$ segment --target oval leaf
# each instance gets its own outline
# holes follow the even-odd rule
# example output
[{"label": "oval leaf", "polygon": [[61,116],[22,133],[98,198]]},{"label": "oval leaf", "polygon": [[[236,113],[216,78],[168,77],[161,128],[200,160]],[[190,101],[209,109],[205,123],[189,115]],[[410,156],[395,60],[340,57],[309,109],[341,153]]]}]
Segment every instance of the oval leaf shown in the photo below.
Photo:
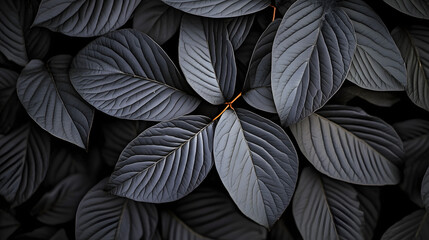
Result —
[{"label": "oval leaf", "polygon": [[381,240],[393,240],[414,239],[418,239],[420,240],[429,239],[429,219],[428,214],[425,210],[421,209],[406,216],[402,219],[390,227],[382,236]]},{"label": "oval leaf", "polygon": [[93,187],[84,197],[80,203],[76,215],[76,239],[113,239],[117,240],[122,239],[138,239],[151,240],[155,233],[158,220],[158,215],[156,207],[152,204],[140,203],[112,195],[103,190],[107,182],[106,178]]},{"label": "oval leaf", "polygon": [[225,22],[229,37],[230,40],[232,44],[234,50],[237,50],[242,44],[248,35],[252,27],[255,17],[254,13],[249,15],[247,15],[239,17],[226,19]]},{"label": "oval leaf", "polygon": [[100,111],[115,117],[133,120],[142,120],[159,121],[166,120],[189,113],[197,107],[200,101],[196,98],[189,95],[185,92],[187,88],[186,82],[180,75],[174,64],[160,47],[145,34],[135,30],[126,29],[110,33],[97,39],[80,51],[73,61],[70,71],[71,82],[75,88],[84,99]]},{"label": "oval leaf", "polygon": [[206,17],[217,18],[233,17],[245,15],[257,12],[269,6],[270,1],[266,0],[209,0],[198,1],[177,0],[161,0],[165,3],[182,11],[192,14]]},{"label": "oval leaf", "polygon": [[160,203],[174,201],[183,197],[193,191],[205,178],[211,169],[213,162],[212,157],[213,123],[208,117],[200,116],[184,116],[173,120],[160,123],[144,131],[127,146],[122,153],[110,178],[109,185],[112,189],[111,192],[116,195],[129,198],[136,201]]},{"label": "oval leaf", "polygon": [[275,105],[283,126],[288,126],[306,117],[323,106],[336,92],[344,81],[351,64],[356,45],[356,39],[353,26],[350,20],[342,9],[335,6],[335,1],[299,0],[291,6],[283,18],[274,40],[272,56],[272,76],[271,83]]},{"label": "oval leaf", "polygon": [[270,24],[261,35],[256,44],[250,62],[243,89],[243,99],[251,106],[264,111],[272,113],[276,113],[271,86],[271,54],[273,41],[281,21],[280,19],[277,19]]},{"label": "oval leaf", "polygon": [[41,131],[35,126],[28,124],[13,131],[6,135],[0,135],[0,194],[14,207],[19,205],[29,199],[39,186],[45,177],[48,168],[50,147],[50,140],[48,135]]},{"label": "oval leaf", "polygon": [[197,233],[190,228],[181,220],[173,213],[168,211],[162,211],[160,216],[161,218],[161,223],[162,239],[167,240],[185,239],[188,240],[210,240],[210,238],[207,238]]},{"label": "oval leaf", "polygon": [[88,145],[89,136],[94,116],[94,111],[78,94],[71,84],[68,72],[72,57],[68,55],[59,55],[52,58],[45,64],[39,60],[31,60],[22,71],[18,79],[17,86],[17,91],[19,99],[29,115],[39,126],[54,136],[74,144],[85,149]]},{"label": "oval leaf", "polygon": [[335,105],[328,106],[304,119],[291,127],[292,132],[301,150],[305,156],[313,165],[317,170],[333,178],[352,183],[367,185],[376,185],[397,184],[400,179],[400,173],[397,165],[402,164],[403,149],[402,142],[392,127],[380,119],[369,115],[362,111],[360,108],[346,106]]},{"label": "oval leaf", "polygon": [[52,31],[62,33],[66,35],[80,37],[88,37],[101,35],[118,28],[125,24],[128,20],[133,12],[140,2],[140,0],[124,0],[114,1],[92,0],[82,0],[68,1],[64,0],[60,2],[57,0],[42,0],[39,7],[33,26],[38,26],[47,28]]},{"label": "oval leaf", "polygon": [[214,142],[214,154],[217,171],[224,185],[237,206],[244,214],[256,222],[268,228],[278,220],[288,205],[294,192],[298,171],[298,159],[293,145],[283,129],[271,121],[249,111],[242,109],[233,110],[228,109],[221,117],[215,131]]},{"label": "oval leaf", "polygon": [[236,69],[233,47],[229,39],[227,30],[223,22],[218,20],[198,17],[189,15],[184,15],[180,29],[179,46],[179,60],[180,66],[188,82],[195,91],[204,99],[210,103],[215,105],[224,103],[232,97],[234,93],[237,70]]},{"label": "oval leaf", "polygon": [[388,30],[381,19],[371,7],[362,0],[348,0],[340,2],[340,5],[346,13],[352,22],[355,29],[357,44],[356,51],[348,74],[347,79],[363,88],[378,91],[404,91],[407,83],[406,71],[404,62],[397,47]]},{"label": "oval leaf", "polygon": [[382,0],[386,3],[397,10],[408,15],[418,18],[427,19],[429,19],[429,3],[425,0]]}]

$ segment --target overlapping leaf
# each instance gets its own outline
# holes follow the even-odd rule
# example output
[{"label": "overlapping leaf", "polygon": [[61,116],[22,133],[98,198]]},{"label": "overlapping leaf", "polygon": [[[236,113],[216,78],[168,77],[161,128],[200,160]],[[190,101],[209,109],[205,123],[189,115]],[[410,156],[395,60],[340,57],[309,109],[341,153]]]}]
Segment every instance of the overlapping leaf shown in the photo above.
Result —
[{"label": "overlapping leaf", "polygon": [[178,0],[161,0],[165,3],[182,11],[192,14],[206,17],[217,18],[233,17],[245,15],[257,12],[269,6],[270,1],[266,0],[242,0],[238,1],[234,0],[204,0],[200,1]]},{"label": "overlapping leaf", "polygon": [[110,194],[103,190],[108,180],[104,179],[91,189],[84,197],[80,203],[76,215],[76,239],[113,239],[117,240],[122,239],[142,239],[147,240],[151,239],[155,233],[158,220],[157,208],[151,204],[135,202],[125,198],[121,198]]},{"label": "overlapping leaf", "polygon": [[193,191],[205,178],[211,169],[213,162],[212,157],[213,127],[213,123],[208,117],[202,116],[184,116],[173,120],[162,122],[154,126],[147,129],[131,142],[127,146],[122,153],[110,178],[109,185],[113,189],[110,191],[116,195],[126,197],[138,201],[159,203],[174,201],[183,197]]},{"label": "overlapping leaf", "polygon": [[250,105],[258,109],[272,113],[276,113],[271,86],[271,54],[273,41],[281,21],[282,20],[278,19],[269,24],[256,43],[250,62],[243,89],[243,99]]},{"label": "overlapping leaf", "polygon": [[167,240],[185,239],[190,240],[210,240],[210,238],[205,237],[197,233],[190,228],[181,220],[173,213],[168,211],[162,211],[160,215],[161,221],[161,225],[162,239]]},{"label": "overlapping leaf", "polygon": [[5,135],[0,135],[0,193],[13,207],[19,205],[27,200],[37,189],[44,178],[48,169],[50,146],[49,136],[44,133],[35,126],[27,124]]},{"label": "overlapping leaf", "polygon": [[350,20],[342,9],[336,6],[335,1],[297,0],[286,13],[279,27],[273,43],[271,81],[275,105],[283,125],[288,126],[306,117],[323,106],[336,92],[344,81],[351,64],[356,45],[356,39],[353,26]]},{"label": "overlapping leaf", "polygon": [[421,199],[422,197],[424,207],[428,210],[429,210],[429,167],[426,172],[422,181],[421,188]]},{"label": "overlapping leaf", "polygon": [[236,78],[236,70],[233,46],[229,38],[227,29],[222,21],[188,15],[184,15],[180,29],[179,46],[179,63],[187,81],[196,92],[204,99],[210,103],[215,105],[224,103],[232,97],[234,93]]},{"label": "overlapping leaf", "polygon": [[374,232],[377,226],[381,208],[380,193],[380,189],[376,187],[359,186],[355,185],[354,187],[358,193],[358,199],[360,203],[360,208],[364,214],[364,227],[363,231],[364,239],[373,239]]},{"label": "overlapping leaf", "polygon": [[406,216],[402,219],[390,227],[382,236],[381,240],[394,240],[413,239],[424,240],[429,238],[429,219],[428,215],[426,211],[422,209],[420,209]]},{"label": "overlapping leaf", "polygon": [[357,44],[356,50],[347,78],[349,80],[363,88],[378,91],[401,91],[405,89],[407,81],[405,65],[398,48],[380,17],[376,13],[373,9],[362,0],[345,0],[340,2],[341,7],[346,13],[352,22],[355,29]]},{"label": "overlapping leaf", "polygon": [[248,35],[252,27],[255,17],[254,13],[249,15],[245,15],[240,17],[225,19],[225,22],[229,37],[230,40],[234,50],[237,50],[242,44]]},{"label": "overlapping leaf", "polygon": [[20,222],[11,214],[5,211],[0,209],[0,236],[5,239],[8,239],[20,226]]},{"label": "overlapping leaf", "polygon": [[228,109],[221,117],[216,128],[214,140],[214,154],[217,171],[224,185],[237,206],[245,215],[263,226],[270,227],[276,222],[288,205],[294,192],[298,170],[298,159],[292,143],[284,131],[277,125],[269,120],[249,111],[242,109],[232,110]]},{"label": "overlapping leaf", "polygon": [[146,120],[157,121],[166,120],[189,113],[197,107],[200,100],[186,93],[188,87],[173,63],[162,49],[151,39],[146,35],[136,30],[124,29],[107,34],[95,40],[78,53],[72,63],[70,71],[71,82],[75,88],[84,99],[99,110],[112,116],[133,120]]},{"label": "overlapping leaf", "polygon": [[13,126],[11,126],[14,122],[14,114],[9,114],[10,111],[15,112],[20,107],[16,107],[16,102],[17,98],[16,93],[16,84],[18,77],[18,73],[4,68],[0,68],[0,127],[0,134],[6,133]]},{"label": "overlapping leaf", "polygon": [[54,136],[74,144],[82,148],[87,148],[91,128],[94,115],[94,111],[78,94],[71,85],[68,72],[72,57],[68,55],[59,55],[52,58],[45,64],[39,60],[31,60],[22,71],[18,79],[17,86],[17,91],[19,99],[29,115],[38,125]]},{"label": "overlapping leaf", "polygon": [[391,107],[400,101],[400,93],[394,92],[388,91],[390,92],[384,91],[374,91],[362,88],[355,85],[349,86],[344,86],[337,92],[333,98],[333,100],[337,103],[346,105],[348,102],[356,97],[358,97],[374,105],[382,107]]},{"label": "overlapping leaf", "polygon": [[393,38],[398,46],[406,65],[408,77],[406,90],[410,99],[418,106],[429,111],[429,52],[427,47],[429,43],[429,27],[425,26],[413,26],[407,29],[400,27],[395,28],[392,32]]},{"label": "overlapping leaf", "polygon": [[367,185],[376,185],[397,184],[400,179],[400,173],[398,166],[402,163],[403,151],[402,141],[391,126],[380,119],[367,114],[359,108],[346,106],[333,105],[328,106],[304,119],[291,127],[292,132],[295,137],[302,152],[317,170],[333,178],[352,183]]},{"label": "overlapping leaf", "polygon": [[425,0],[384,0],[385,4],[386,3],[397,10],[401,12],[417,18],[429,19],[429,3]]},{"label": "overlapping leaf", "polygon": [[133,12],[140,2],[140,0],[124,0],[114,1],[92,0],[83,0],[69,1],[63,0],[59,2],[58,0],[42,0],[38,10],[37,15],[32,26],[38,26],[47,28],[52,31],[62,33],[69,36],[88,37],[101,35],[118,28],[125,24]]}]

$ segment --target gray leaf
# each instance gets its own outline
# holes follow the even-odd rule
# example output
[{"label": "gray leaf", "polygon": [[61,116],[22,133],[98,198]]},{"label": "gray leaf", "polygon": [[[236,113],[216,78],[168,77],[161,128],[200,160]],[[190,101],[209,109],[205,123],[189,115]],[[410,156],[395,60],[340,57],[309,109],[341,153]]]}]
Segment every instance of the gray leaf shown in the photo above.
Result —
[{"label": "gray leaf", "polygon": [[427,19],[429,19],[429,3],[425,0],[382,0],[386,3],[397,10],[408,15],[418,18]]},{"label": "gray leaf", "polygon": [[381,208],[380,193],[380,189],[377,187],[373,187],[361,186],[355,185],[354,187],[358,193],[358,199],[361,205],[360,209],[364,212],[364,228],[363,233],[365,239],[373,239],[374,231],[377,225],[380,213]]},{"label": "gray leaf", "polygon": [[345,105],[351,100],[358,97],[374,105],[382,107],[391,107],[400,101],[400,93],[396,92],[378,91],[374,91],[362,88],[355,85],[349,86],[344,86],[337,92],[333,98],[335,102]]},{"label": "gray leaf", "polygon": [[428,214],[425,210],[421,209],[406,216],[396,223],[389,228],[382,236],[381,240],[402,240],[407,239],[424,240],[429,239],[429,219]]},{"label": "gray leaf", "polygon": [[194,231],[181,220],[173,213],[169,211],[161,211],[160,217],[161,219],[161,223],[162,239],[167,240],[175,240],[180,239],[180,240],[184,239],[189,240],[210,240],[210,239],[199,234]]},{"label": "gray leaf", "polygon": [[225,20],[226,27],[228,32],[229,38],[233,46],[233,49],[236,50],[240,47],[248,35],[252,27],[255,17],[254,13],[249,15],[245,15],[240,17],[230,18]]}]

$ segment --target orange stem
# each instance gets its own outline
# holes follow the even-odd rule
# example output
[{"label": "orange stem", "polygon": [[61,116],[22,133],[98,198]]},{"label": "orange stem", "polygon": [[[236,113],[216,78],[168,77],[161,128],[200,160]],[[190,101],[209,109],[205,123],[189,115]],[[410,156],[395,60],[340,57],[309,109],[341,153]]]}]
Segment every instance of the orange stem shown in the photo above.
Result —
[{"label": "orange stem", "polygon": [[233,100],[229,102],[225,102],[226,106],[227,105],[220,114],[216,116],[213,120],[214,121],[218,119],[228,108],[230,108],[234,110],[234,107],[233,109],[232,104],[242,95],[241,91]]},{"label": "orange stem", "polygon": [[269,6],[273,8],[273,14],[272,21],[276,20],[275,19],[276,11],[276,7],[273,5],[271,5]]},{"label": "orange stem", "polygon": [[217,120],[230,106],[231,105],[227,105],[223,111],[213,119],[213,121]]}]

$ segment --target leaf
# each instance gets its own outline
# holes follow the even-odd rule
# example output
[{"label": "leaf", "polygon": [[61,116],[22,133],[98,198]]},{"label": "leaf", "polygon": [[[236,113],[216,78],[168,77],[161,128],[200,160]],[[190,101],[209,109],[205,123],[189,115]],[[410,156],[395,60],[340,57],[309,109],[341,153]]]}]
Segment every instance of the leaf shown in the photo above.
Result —
[{"label": "leaf", "polygon": [[192,112],[201,101],[185,92],[188,88],[185,81],[180,75],[174,64],[160,47],[145,34],[134,30],[125,29],[109,33],[95,40],[78,53],[72,63],[70,71],[71,82],[80,95],[89,103],[99,110],[114,117],[132,120],[140,120],[159,121],[166,120]]},{"label": "leaf", "polygon": [[184,222],[179,219],[174,213],[165,211],[161,211],[160,218],[161,216],[161,222],[162,239],[167,240],[185,239],[190,240],[208,240],[210,239],[200,235],[187,226]]},{"label": "leaf", "polygon": [[4,211],[5,210],[0,209],[0,233],[1,239],[9,239],[10,236],[20,227],[20,223],[13,215],[8,212]]},{"label": "leaf", "polygon": [[423,204],[427,211],[429,208],[429,167],[428,167],[423,178],[421,186],[421,197],[423,201]]},{"label": "leaf", "polygon": [[76,215],[76,239],[142,239],[147,240],[151,239],[155,232],[158,220],[158,215],[156,207],[151,204],[137,202],[115,196],[103,190],[108,180],[107,178],[101,181],[90,190],[89,190],[80,203]]},{"label": "leaf", "polygon": [[158,203],[174,201],[183,197],[193,191],[205,178],[211,169],[213,162],[212,157],[213,123],[207,116],[184,116],[170,121],[162,122],[145,130],[124,149],[109,180],[109,185],[113,194],[131,199],[137,201]]},{"label": "leaf", "polygon": [[415,139],[416,138],[422,137],[425,139],[428,137],[429,133],[429,122],[428,120],[420,119],[411,119],[404,121],[395,123],[393,126],[398,134],[404,142]]},{"label": "leaf", "polygon": [[237,72],[235,64],[234,52],[233,47],[229,39],[227,30],[223,22],[215,19],[201,18],[189,15],[185,15],[182,20],[179,39],[179,63],[187,81],[196,92],[204,99],[213,105],[222,104],[233,97]]},{"label": "leaf", "polygon": [[214,158],[217,171],[224,185],[237,206],[245,215],[254,221],[268,228],[272,226],[280,217],[289,203],[294,191],[298,173],[298,158],[292,143],[283,129],[271,121],[249,111],[242,109],[232,110],[228,109],[221,117],[216,127],[214,139]]},{"label": "leaf", "polygon": [[381,240],[393,240],[414,239],[423,240],[429,238],[429,219],[428,215],[426,211],[422,209],[420,209],[406,216],[396,223],[389,228],[382,236]]},{"label": "leaf", "polygon": [[171,38],[177,31],[180,25],[181,20],[183,13],[172,7],[165,4],[159,0],[155,0],[153,1],[142,1],[136,9],[134,13],[133,22],[133,28],[137,30],[141,31],[147,34],[159,44],[163,44]]},{"label": "leaf", "polygon": [[30,59],[37,58],[43,58],[48,52],[50,44],[50,35],[47,30],[38,28],[30,28],[38,7],[38,1],[28,0],[2,0],[2,7],[0,10],[0,34],[3,38],[0,38],[0,51],[4,54],[7,59],[12,61],[21,66],[24,66]]},{"label": "leaf", "polygon": [[392,32],[392,36],[398,46],[406,65],[408,77],[406,90],[409,97],[416,105],[428,111],[429,111],[429,53],[427,50],[427,46],[429,43],[429,28],[426,26],[414,26],[407,29],[400,27],[395,28]]},{"label": "leaf", "polygon": [[182,199],[176,202],[175,207],[173,211],[179,219],[180,219],[195,232],[212,239],[235,240],[251,240],[265,239],[267,233],[265,228],[255,223],[242,215],[228,196],[225,195],[217,190],[209,188],[198,188],[190,194]]},{"label": "leaf", "polygon": [[[47,226],[43,226],[38,228],[37,228],[29,232],[24,233],[17,236],[13,239],[22,240],[26,240],[30,239],[35,240],[47,240],[45,239],[54,240],[66,240],[69,238],[64,238],[64,233],[64,229],[59,229],[55,227]],[[63,238],[57,238],[63,236]]]},{"label": "leaf", "polygon": [[16,113],[19,108],[16,104],[18,101],[16,94],[16,84],[18,77],[18,73],[4,68],[0,68],[0,128],[0,134],[6,133],[11,129],[13,124],[14,124],[15,120]]},{"label": "leaf", "polygon": [[243,89],[243,98],[248,104],[257,109],[272,113],[276,113],[271,86],[271,54],[273,41],[281,20],[277,19],[269,24],[258,40],[255,46],[247,73]]},{"label": "leaf", "polygon": [[400,173],[398,167],[402,162],[403,150],[402,142],[392,127],[380,119],[369,115],[359,108],[355,107],[336,105],[328,106],[304,119],[296,124],[291,126],[291,130],[302,152],[318,171],[333,178],[352,183],[364,185],[378,185],[397,184],[400,179]]},{"label": "leaf", "polygon": [[364,213],[361,209],[357,191],[349,184],[331,179],[318,174],[310,168],[305,168],[301,173],[296,192],[293,201],[293,215],[299,230],[304,239],[365,239],[363,231],[364,220]]},{"label": "leaf", "polygon": [[41,61],[36,59],[29,62],[22,71],[18,79],[17,86],[17,91],[19,99],[29,115],[39,126],[54,136],[74,144],[82,148],[88,148],[89,135],[94,117],[94,111],[79,95],[74,89],[70,82],[68,72],[72,57],[68,55],[58,55],[53,57],[45,64]]},{"label": "leaf", "polygon": [[297,1],[298,0],[275,0],[275,6],[276,6],[278,11],[283,15],[285,15],[287,11],[291,6],[293,3]]},{"label": "leaf", "polygon": [[397,92],[390,92],[384,91],[382,92],[378,91],[374,91],[361,88],[355,85],[343,87],[337,92],[333,98],[335,101],[339,102],[345,106],[348,102],[356,97],[358,97],[374,105],[381,107],[391,107],[397,103],[401,100]]},{"label": "leaf", "polygon": [[254,13],[249,15],[245,15],[240,17],[225,19],[225,22],[229,37],[230,40],[234,50],[236,50],[242,45],[249,33],[252,27],[255,17]]},{"label": "leaf", "polygon": [[90,179],[86,176],[81,174],[74,174],[65,178],[61,181],[51,190],[45,193],[34,206],[31,211],[31,214],[36,217],[38,221],[50,225],[56,225],[66,223],[74,219],[79,203],[88,190],[92,187]]},{"label": "leaf", "polygon": [[271,84],[273,91],[275,105],[283,126],[291,125],[306,117],[323,106],[337,91],[344,81],[351,64],[352,59],[356,46],[356,39],[353,26],[350,20],[342,9],[335,6],[335,1],[297,0],[286,13],[279,27],[273,43]]},{"label": "leaf", "polygon": [[407,83],[407,79],[405,65],[399,50],[382,20],[373,9],[362,0],[344,0],[340,2],[340,7],[344,10],[352,22],[355,29],[357,44],[356,49],[350,69],[348,74],[347,79],[363,88],[376,91],[403,91]]},{"label": "leaf", "polygon": [[373,239],[374,231],[376,229],[381,209],[380,193],[380,189],[376,187],[359,186],[355,185],[354,187],[358,193],[358,199],[361,205],[360,209],[364,212],[364,227],[363,231],[364,239]]},{"label": "leaf", "polygon": [[385,4],[386,3],[397,10],[408,15],[418,18],[427,19],[429,19],[429,3],[425,0],[384,0]]},{"label": "leaf", "polygon": [[242,0],[238,1],[224,0],[205,0],[199,1],[177,0],[161,0],[165,3],[173,7],[190,14],[207,17],[214,18],[218,18],[235,17],[249,14],[254,13],[260,11],[269,6],[270,1],[266,0]]},{"label": "leaf", "polygon": [[35,126],[27,124],[5,135],[0,135],[0,194],[10,203],[13,208],[21,204],[31,197],[45,177],[48,167],[49,160],[50,142],[49,137]]},{"label": "leaf", "polygon": [[60,2],[57,0],[42,0],[39,7],[33,26],[44,27],[52,31],[62,33],[69,36],[82,37],[89,37],[101,35],[118,28],[126,23],[140,2],[140,0],[126,0],[114,1],[92,0],[80,0],[68,1],[64,0]]}]

